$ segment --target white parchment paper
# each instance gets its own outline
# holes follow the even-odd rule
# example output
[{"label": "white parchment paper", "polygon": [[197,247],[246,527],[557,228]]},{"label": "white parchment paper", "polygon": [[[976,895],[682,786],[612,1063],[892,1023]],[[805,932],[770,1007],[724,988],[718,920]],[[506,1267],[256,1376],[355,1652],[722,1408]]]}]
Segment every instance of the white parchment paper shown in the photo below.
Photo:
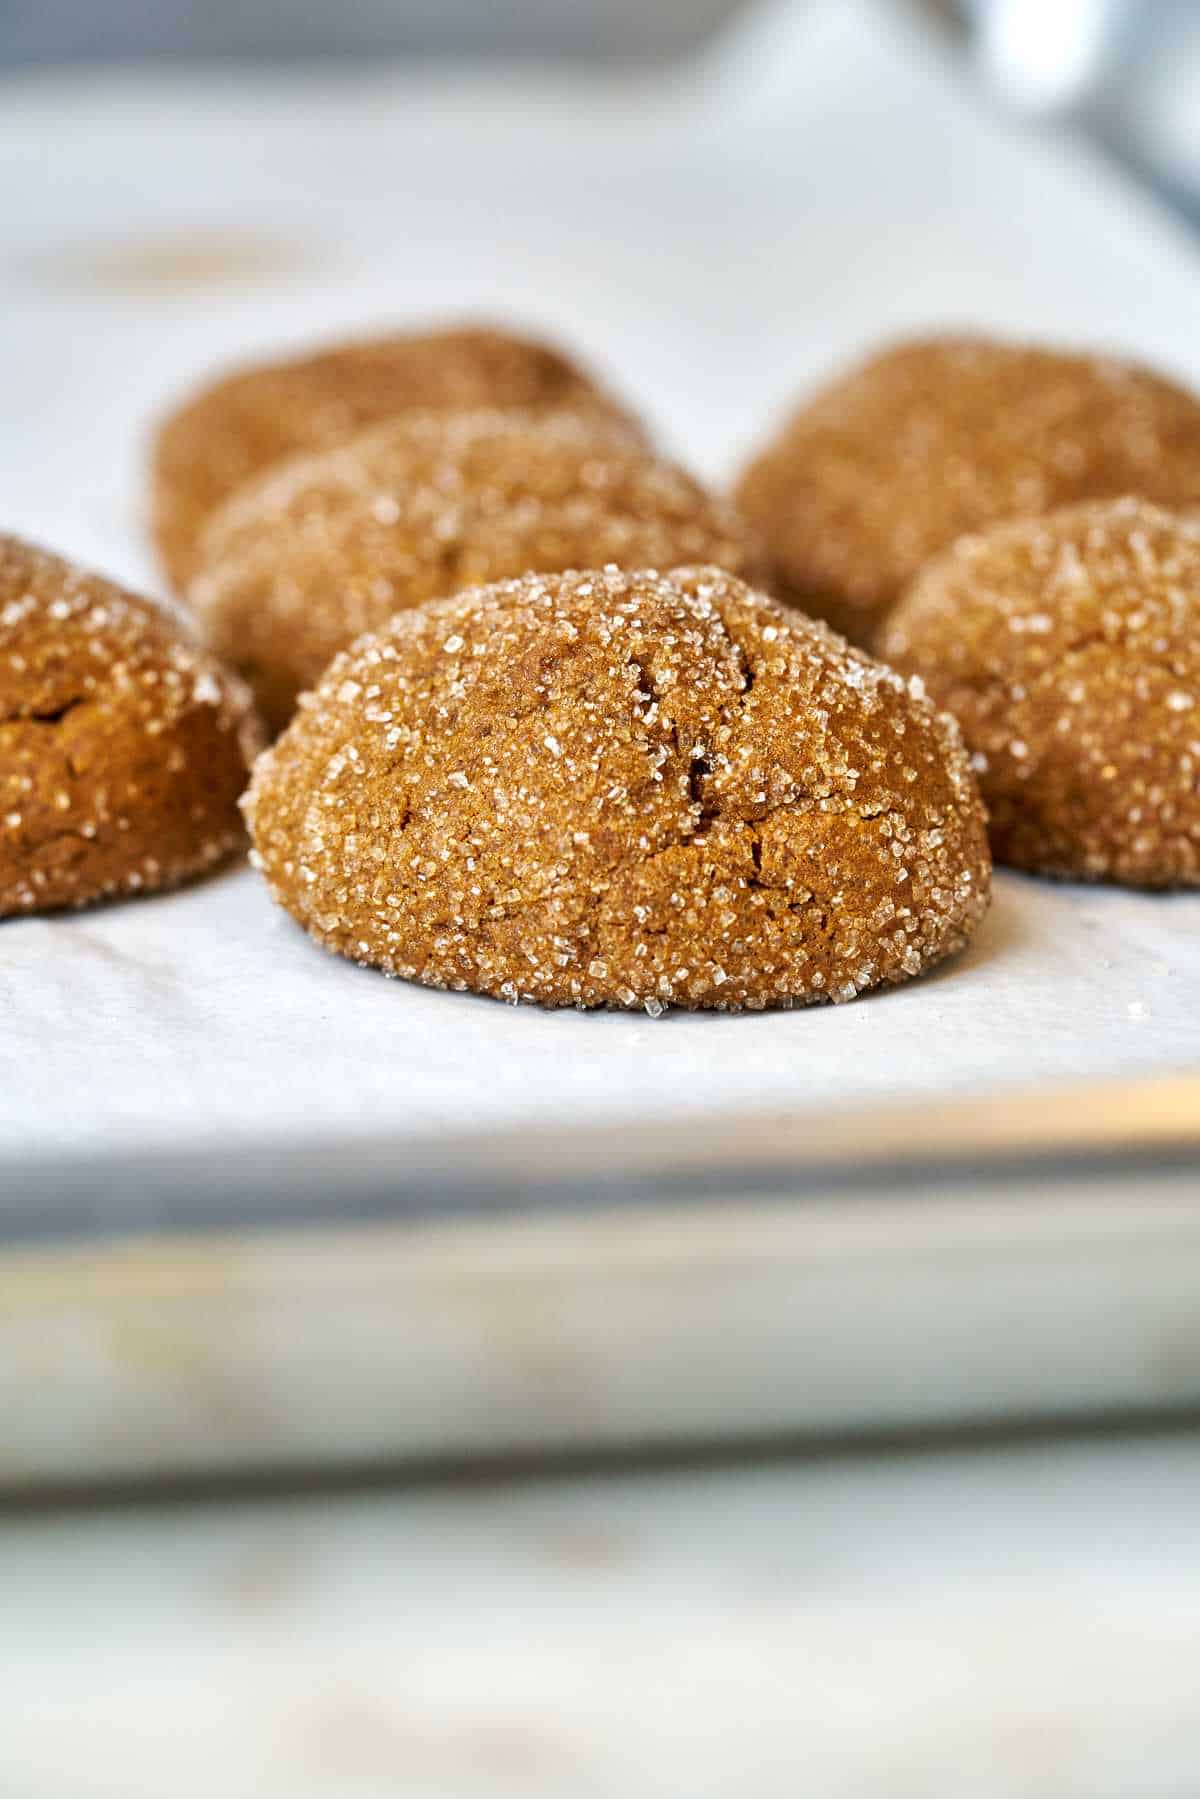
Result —
[{"label": "white parchment paper", "polygon": [[[1200,383],[1200,263],[1189,243],[1109,170],[1069,143],[1032,142],[982,115],[937,52],[864,2],[768,7],[688,67],[648,80],[533,71],[123,75],[28,78],[0,90],[0,523],[145,586],[156,581],[141,529],[144,435],[156,411],[221,361],[345,330],[460,313],[512,318],[572,342],[644,406],[669,446],[709,476],[723,477],[800,388],[883,334],[915,326],[966,324],[1133,351]],[[176,895],[76,915],[0,923],[0,1156],[214,1142],[458,1130],[484,1123],[629,1117],[767,1104],[803,1107],[1181,1068],[1200,1053],[1200,896],[1147,897],[1000,877],[992,915],[968,955],[930,979],[847,1007],[738,1018],[549,1014],[390,983],[311,946],[243,866]]]}]

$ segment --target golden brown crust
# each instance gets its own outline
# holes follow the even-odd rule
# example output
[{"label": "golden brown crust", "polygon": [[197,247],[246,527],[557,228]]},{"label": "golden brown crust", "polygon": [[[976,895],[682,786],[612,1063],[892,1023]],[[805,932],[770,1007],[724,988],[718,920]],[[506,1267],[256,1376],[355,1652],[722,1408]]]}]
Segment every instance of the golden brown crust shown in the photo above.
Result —
[{"label": "golden brown crust", "polygon": [[326,946],[406,979],[545,1005],[746,1008],[841,998],[916,974],[962,946],[986,908],[990,871],[982,809],[955,726],[900,677],[722,571],[710,567],[662,574],[607,571],[503,581],[399,616],[340,655],[257,770],[245,803],[256,855],[276,898]]},{"label": "golden brown crust", "polygon": [[621,416],[621,408],[567,358],[552,348],[503,331],[482,327],[462,327],[333,345],[293,359],[246,367],[204,387],[163,421],[152,446],[152,531],[162,562],[174,590],[181,591],[194,571],[197,538],[212,511],[244,482],[286,456],[330,447],[363,428],[408,409],[492,406],[569,407]]},{"label": "golden brown crust", "polygon": [[410,414],[387,422],[320,456],[293,459],[239,491],[213,518],[201,542],[201,569],[188,594],[209,644],[247,677],[270,725],[278,730],[290,719],[299,692],[315,683],[334,654],[366,630],[382,626],[393,613],[466,588],[519,574],[601,566],[668,567],[685,562],[713,563],[748,577],[758,573],[755,551],[738,516],[675,465],[653,454],[623,424],[578,413],[482,412]]},{"label": "golden brown crust", "polygon": [[1088,504],[965,539],[925,569],[892,615],[880,648],[899,668],[921,675],[937,699],[956,714],[979,767],[996,859],[1038,872],[1151,887],[1200,884],[1200,527],[1137,499]]},{"label": "golden brown crust", "polygon": [[1114,360],[965,338],[948,337],[901,343],[878,354],[815,395],[749,465],[736,488],[741,510],[763,537],[773,558],[775,591],[791,603],[830,619],[855,640],[872,645],[888,610],[922,564],[960,535],[1008,517],[1037,515],[1066,504],[1135,492],[1165,505],[1200,505],[1200,400],[1145,369]]},{"label": "golden brown crust", "polygon": [[242,840],[236,804],[260,736],[245,686],[187,641],[181,629],[152,603],[12,537],[0,537],[0,915],[83,905],[107,896],[172,886],[217,862]]}]

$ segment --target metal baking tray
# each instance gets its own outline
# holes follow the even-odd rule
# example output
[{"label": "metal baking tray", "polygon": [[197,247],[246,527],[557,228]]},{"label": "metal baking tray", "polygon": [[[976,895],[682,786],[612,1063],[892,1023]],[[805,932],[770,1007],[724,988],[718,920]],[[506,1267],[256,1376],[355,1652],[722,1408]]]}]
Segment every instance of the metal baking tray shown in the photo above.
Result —
[{"label": "metal baking tray", "polygon": [[641,1128],[491,1132],[442,1143],[378,1140],[263,1154],[130,1156],[99,1167],[77,1158],[0,1172],[6,1219],[0,1261],[0,1484],[15,1488],[71,1482],[536,1454],[815,1433],[909,1429],[1195,1407],[1200,1401],[1200,1076],[881,1110],[867,1133],[858,1114],[761,1114]]},{"label": "metal baking tray", "polygon": [[[320,953],[270,906],[253,874],[239,869],[165,899],[0,926],[0,1481],[13,1486],[895,1427],[1193,1405],[1199,1397],[1200,895],[1152,898],[1002,878],[992,915],[967,955],[930,978],[847,1007],[739,1019],[546,1015],[384,982]],[[792,393],[881,336],[942,323],[1126,349],[1200,383],[1196,254],[1146,199],[1070,140],[1034,141],[986,118],[927,43],[865,0],[760,8],[700,58],[645,80],[531,70],[47,75],[0,84],[1,523],[134,582],[154,583],[139,516],[147,425],[178,389],[223,360],[344,331],[455,313],[510,317],[579,346],[704,474],[726,475]]]}]

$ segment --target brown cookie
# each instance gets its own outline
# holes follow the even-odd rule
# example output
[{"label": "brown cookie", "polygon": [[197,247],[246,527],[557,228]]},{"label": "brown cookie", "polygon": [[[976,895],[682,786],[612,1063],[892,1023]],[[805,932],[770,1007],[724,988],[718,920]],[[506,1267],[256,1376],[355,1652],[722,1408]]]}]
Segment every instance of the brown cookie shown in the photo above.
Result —
[{"label": "brown cookie", "polygon": [[328,947],[405,979],[545,1005],[751,1009],[852,996],[917,974],[963,945],[985,910],[991,877],[983,813],[955,725],[900,677],[718,569],[524,576],[402,613],[340,655],[257,770],[245,803],[256,855],[277,900]]},{"label": "brown cookie", "polygon": [[572,407],[618,415],[622,410],[567,358],[550,347],[496,329],[463,327],[334,345],[293,359],[247,367],[208,385],[163,421],[152,448],[152,530],[171,585],[180,591],[194,571],[197,538],[210,513],[243,482],[286,456],[330,447],[366,426],[413,407],[432,408],[495,406]]},{"label": "brown cookie", "polygon": [[170,887],[218,861],[243,839],[236,804],[260,737],[244,684],[187,641],[182,629],[154,605],[19,540],[0,536],[0,915],[83,905],[107,896]]},{"label": "brown cookie", "polygon": [[880,647],[899,668],[921,675],[938,701],[955,712],[975,759],[988,808],[996,859],[1037,872],[1153,888],[1200,883],[1200,526],[1135,499],[1087,504],[964,539],[926,568],[893,613]]},{"label": "brown cookie", "polygon": [[294,459],[245,487],[215,514],[201,542],[201,569],[188,594],[210,646],[246,675],[271,726],[280,729],[294,711],[297,693],[315,683],[335,652],[399,611],[474,585],[520,574],[602,566],[669,567],[684,562],[710,562],[747,576],[757,573],[754,551],[736,514],[674,465],[656,456],[618,422],[571,413],[485,412],[406,414],[321,455]]},{"label": "brown cookie", "polygon": [[816,394],[752,462],[737,485],[738,502],[773,557],[775,592],[870,646],[898,594],[925,561],[962,535],[1008,517],[1037,515],[1062,505],[1134,492],[1168,506],[1200,505],[1200,400],[1145,369],[1110,359],[949,336],[900,344],[881,353]]}]

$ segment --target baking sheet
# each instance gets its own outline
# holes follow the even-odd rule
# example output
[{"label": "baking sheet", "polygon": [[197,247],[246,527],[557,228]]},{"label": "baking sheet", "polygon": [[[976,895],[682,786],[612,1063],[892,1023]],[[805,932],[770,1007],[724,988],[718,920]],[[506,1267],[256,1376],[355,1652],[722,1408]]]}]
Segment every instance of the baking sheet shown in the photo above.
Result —
[{"label": "baking sheet", "polygon": [[1200,1410],[1200,1219],[1194,1166],[1136,1173],[1093,1169],[1084,1183],[1026,1169],[1019,1187],[976,1173],[896,1192],[857,1183],[771,1195],[742,1184],[683,1210],[642,1195],[637,1206],[506,1208],[503,1216],[341,1223],[332,1203],[319,1230],[266,1229],[17,1248],[0,1258],[0,1489],[121,1480],[555,1454],[1028,1422]]},{"label": "baking sheet", "polygon": [[[1196,254],[1112,172],[1075,147],[1025,141],[978,114],[936,52],[880,7],[832,3],[765,8],[696,61],[654,83],[525,71],[501,77],[395,70],[353,75],[138,74],[30,79],[0,93],[0,392],[0,522],[134,581],[154,582],[140,525],[144,432],[159,407],[221,359],[333,331],[453,313],[508,315],[574,342],[645,407],[672,447],[709,475],[723,476],[797,388],[885,333],[913,325],[965,323],[1131,349],[1200,382]],[[929,979],[848,1007],[742,1017],[545,1014],[388,982],[322,954],[272,905],[244,867],[170,897],[0,927],[0,1158],[14,1165],[51,1154],[343,1140],[361,1133],[444,1137],[473,1128],[728,1114],[753,1106],[810,1109],[1028,1087],[1059,1078],[1112,1078],[1188,1067],[1200,1046],[1200,896],[1149,897],[999,877],[994,910],[969,954]]]},{"label": "baking sheet", "polygon": [[[1140,896],[999,876],[994,909],[967,955],[925,980],[842,1008],[736,1017],[549,1014],[387,982],[318,951],[238,867],[174,896],[0,926],[0,1486],[773,1435],[1200,1405],[1200,1082],[1200,896]],[[574,343],[642,404],[672,449],[721,479],[800,386],[892,330],[966,324],[1131,350],[1200,383],[1196,252],[1116,175],[1071,144],[1031,143],[978,114],[936,52],[881,6],[830,1],[763,8],[696,61],[643,83],[545,71],[55,75],[0,86],[0,522],[135,582],[154,583],[140,522],[145,432],[158,408],[221,360],[349,329],[469,312],[511,318]]]}]

